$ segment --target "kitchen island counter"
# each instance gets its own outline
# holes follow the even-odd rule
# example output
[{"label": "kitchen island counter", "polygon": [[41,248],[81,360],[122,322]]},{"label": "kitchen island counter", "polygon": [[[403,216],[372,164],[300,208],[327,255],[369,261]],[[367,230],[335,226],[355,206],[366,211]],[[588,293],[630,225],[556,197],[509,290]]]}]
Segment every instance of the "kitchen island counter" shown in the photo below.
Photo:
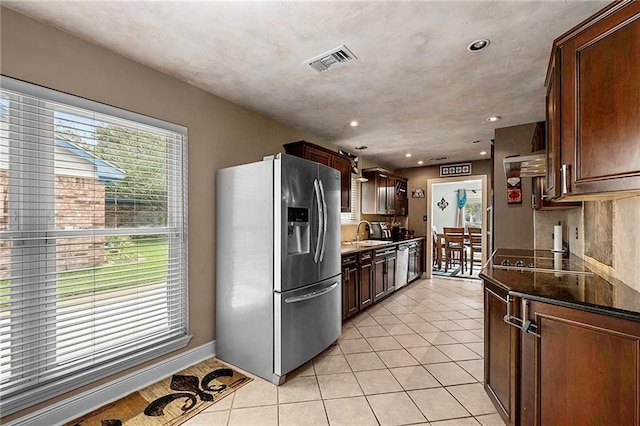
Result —
[{"label": "kitchen island counter", "polygon": [[488,281],[504,289],[510,295],[532,300],[621,318],[640,322],[640,293],[619,280],[602,277],[590,270],[589,266],[578,257],[570,255],[569,259],[563,259],[561,272],[534,271],[527,267],[525,259],[525,266],[521,268],[512,266],[507,269],[497,260],[506,258],[515,259],[524,259],[531,258],[543,261],[548,260],[553,264],[553,255],[552,251],[512,249],[497,249],[479,274],[480,278]]}]

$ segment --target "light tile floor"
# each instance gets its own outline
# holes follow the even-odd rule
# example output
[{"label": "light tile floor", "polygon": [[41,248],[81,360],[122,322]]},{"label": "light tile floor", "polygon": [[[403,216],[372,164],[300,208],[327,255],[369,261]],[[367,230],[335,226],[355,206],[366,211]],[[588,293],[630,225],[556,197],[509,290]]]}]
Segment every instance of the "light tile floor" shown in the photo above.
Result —
[{"label": "light tile floor", "polygon": [[254,380],[187,422],[186,426],[223,425],[233,426],[254,425],[348,425],[431,425],[435,426],[504,425],[483,388],[483,297],[481,281],[441,278],[419,280],[393,294],[388,298],[343,323],[343,331],[339,341],[314,359],[288,375],[286,382],[280,387],[249,374]]}]

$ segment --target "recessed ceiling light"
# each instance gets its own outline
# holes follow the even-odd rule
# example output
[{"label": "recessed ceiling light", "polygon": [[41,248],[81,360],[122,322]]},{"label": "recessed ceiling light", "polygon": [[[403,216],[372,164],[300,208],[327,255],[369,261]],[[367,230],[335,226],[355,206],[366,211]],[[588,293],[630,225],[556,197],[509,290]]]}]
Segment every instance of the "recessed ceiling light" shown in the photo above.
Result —
[{"label": "recessed ceiling light", "polygon": [[413,155],[411,153],[407,153],[406,155],[405,153],[405,157],[409,158],[410,157]]},{"label": "recessed ceiling light", "polygon": [[367,146],[361,145],[362,146],[357,146],[353,149],[360,150],[364,150],[368,148]]},{"label": "recessed ceiling light", "polygon": [[359,123],[356,121],[354,120],[349,123],[351,127],[357,127]]},{"label": "recessed ceiling light", "polygon": [[478,51],[487,47],[490,43],[491,42],[487,39],[481,39],[473,41],[468,47],[468,50],[473,52]]},{"label": "recessed ceiling light", "polygon": [[478,154],[482,155],[486,155],[488,153],[486,151],[482,151]]},{"label": "recessed ceiling light", "polygon": [[420,165],[424,164],[424,161],[420,160],[421,161],[418,161],[419,166]]},{"label": "recessed ceiling light", "polygon": [[501,117],[499,116],[494,116],[487,118],[486,121],[491,122],[495,122],[501,119]]}]

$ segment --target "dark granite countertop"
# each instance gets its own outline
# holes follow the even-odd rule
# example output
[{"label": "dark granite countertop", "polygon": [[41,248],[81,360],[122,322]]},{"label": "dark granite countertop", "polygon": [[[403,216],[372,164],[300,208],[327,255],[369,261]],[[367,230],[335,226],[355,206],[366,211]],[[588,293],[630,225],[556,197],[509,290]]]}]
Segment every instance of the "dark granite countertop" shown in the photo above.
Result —
[{"label": "dark granite countertop", "polygon": [[592,271],[587,264],[577,257],[572,255],[562,261],[565,269],[584,273],[577,274],[570,272],[561,273],[553,272],[535,272],[524,269],[502,269],[498,266],[494,268],[493,260],[506,256],[531,256],[553,259],[553,253],[549,251],[510,249],[498,249],[485,265],[479,277],[503,288],[512,295],[538,301],[632,320],[640,322],[640,293],[622,282],[618,280],[610,278],[605,279]]},{"label": "dark granite countertop", "polygon": [[[402,243],[406,243],[414,241],[424,240],[425,237],[418,236],[414,238],[406,239],[395,241],[371,240],[366,240],[359,244],[354,242],[342,243],[341,246],[341,254],[344,255],[356,253],[363,251],[373,250],[395,246]],[[375,245],[368,245],[367,241],[376,241]]]}]

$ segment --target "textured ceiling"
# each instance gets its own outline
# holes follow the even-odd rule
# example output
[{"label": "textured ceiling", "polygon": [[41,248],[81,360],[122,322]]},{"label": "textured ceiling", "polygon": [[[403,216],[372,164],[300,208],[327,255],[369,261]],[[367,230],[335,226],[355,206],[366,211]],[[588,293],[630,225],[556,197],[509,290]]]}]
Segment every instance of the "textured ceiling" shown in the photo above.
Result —
[{"label": "textured ceiling", "polygon": [[[317,135],[349,151],[360,144],[369,148],[361,153],[372,161],[394,168],[414,167],[422,159],[426,165],[480,159],[479,151],[489,151],[495,128],[544,120],[544,81],[552,40],[607,4],[602,1],[488,1],[275,2],[153,1],[3,1],[3,5],[47,23],[282,122]],[[321,73],[312,70],[304,61],[344,44],[359,58]],[[466,47],[478,38],[490,38],[490,47],[472,54]],[[501,121],[487,124],[486,117],[500,115]],[[359,127],[349,127],[350,120],[358,120]],[[429,160],[446,155],[445,161]]]}]

